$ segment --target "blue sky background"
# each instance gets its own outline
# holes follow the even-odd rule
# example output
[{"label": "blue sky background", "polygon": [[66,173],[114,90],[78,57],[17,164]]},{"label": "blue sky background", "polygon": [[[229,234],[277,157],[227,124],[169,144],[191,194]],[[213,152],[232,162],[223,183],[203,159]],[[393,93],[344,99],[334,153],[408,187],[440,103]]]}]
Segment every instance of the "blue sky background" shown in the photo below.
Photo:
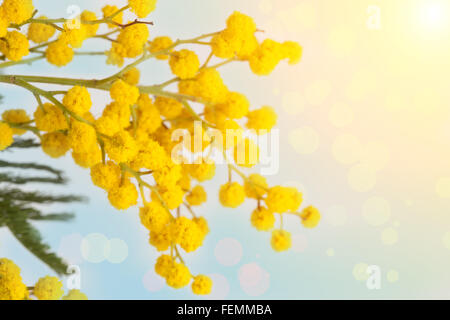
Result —
[{"label": "blue sky background", "polygon": [[[423,166],[432,167],[431,160],[404,156],[409,134],[398,134],[393,119],[400,115],[386,116],[384,106],[388,88],[384,78],[392,79],[392,74],[384,74],[372,57],[383,37],[368,32],[365,23],[368,0],[352,6],[350,1],[343,1],[333,20],[324,13],[335,1],[251,0],[245,1],[191,0],[187,1],[159,0],[157,10],[148,18],[155,23],[150,29],[151,37],[163,35],[184,39],[223,29],[227,16],[237,9],[253,17],[266,38],[300,41],[305,50],[302,63],[292,68],[283,63],[270,77],[255,77],[244,63],[231,64],[220,70],[229,88],[245,93],[254,108],[264,105],[273,105],[279,114],[280,146],[280,169],[278,174],[267,178],[271,184],[288,184],[302,187],[306,205],[313,204],[321,210],[324,219],[317,229],[305,230],[297,219],[289,218],[285,224],[294,237],[294,250],[278,254],[270,248],[270,234],[258,232],[250,226],[249,216],[255,205],[249,201],[237,209],[225,209],[219,205],[217,197],[219,186],[226,181],[226,169],[220,165],[213,181],[207,182],[208,202],[196,211],[208,219],[211,231],[202,248],[193,254],[185,255],[185,260],[194,273],[213,274],[217,284],[212,297],[235,299],[344,299],[450,298],[448,269],[450,261],[447,246],[449,200],[435,195],[435,180],[450,173],[443,164],[425,174]],[[90,202],[62,208],[53,207],[51,211],[66,210],[76,212],[76,220],[69,223],[35,223],[51,247],[81,268],[82,290],[92,299],[197,299],[188,288],[176,290],[161,285],[152,271],[158,253],[149,245],[147,232],[140,224],[136,207],[124,212],[118,212],[109,205],[105,193],[92,185],[88,170],[75,166],[69,154],[57,160],[48,158],[39,149],[0,154],[0,158],[46,163],[64,170],[71,183],[61,188],[49,187],[44,191],[85,195]],[[371,187],[362,192],[349,181],[349,167],[341,164],[333,156],[333,143],[336,137],[347,132],[359,137],[364,143],[375,139],[387,145],[389,156]],[[63,68],[56,68],[43,62],[6,69],[7,74],[29,74],[89,78],[99,78],[112,74],[117,68],[105,65],[105,57],[76,57],[74,62]],[[119,238],[127,245],[126,257],[121,263],[112,263],[107,260],[94,264],[80,254],[81,239],[93,233],[101,234],[110,239]],[[0,229],[0,255],[13,259],[21,267],[24,280],[29,284],[52,272],[29,253],[4,229]],[[102,6],[110,1],[34,0],[35,6],[49,17],[65,17],[67,6],[74,4],[99,13]],[[31,115],[37,107],[33,96],[18,88],[0,85],[0,91],[4,98],[1,108],[25,108]],[[150,61],[141,66],[141,83],[149,85],[170,79],[170,71],[166,62]],[[345,128],[330,125],[330,109],[338,101],[351,106],[354,121]],[[356,266],[378,265],[382,273],[381,290],[368,290]],[[374,84],[379,91],[357,88],[362,96],[357,101],[345,91],[357,72],[368,68],[374,77],[364,77],[362,82]],[[388,217],[376,226],[368,222],[363,213],[373,197],[390,208],[376,207],[369,210],[376,218],[389,212]],[[314,129],[319,138],[316,146],[292,138],[295,130],[306,127]],[[98,116],[109,99],[104,93],[92,92],[94,101],[93,113]],[[107,44],[97,40],[88,40],[81,50],[95,51],[107,49]],[[342,35],[333,33],[343,26],[347,36],[340,38],[350,48],[331,46],[330,41]],[[410,81],[410,89],[428,84],[417,84]],[[120,256],[124,251],[119,247],[112,250]],[[404,127],[413,127],[417,122],[407,122]],[[208,53],[202,47],[199,54],[203,57]],[[224,259],[235,263],[229,266],[223,264]],[[395,70],[397,77],[408,75]],[[389,63],[389,55],[379,57]],[[448,101],[448,95],[437,102]],[[432,150],[439,154],[440,146]],[[317,140],[314,133],[309,140]],[[369,179],[363,175],[363,184]],[[121,4],[125,1],[112,1]]]}]

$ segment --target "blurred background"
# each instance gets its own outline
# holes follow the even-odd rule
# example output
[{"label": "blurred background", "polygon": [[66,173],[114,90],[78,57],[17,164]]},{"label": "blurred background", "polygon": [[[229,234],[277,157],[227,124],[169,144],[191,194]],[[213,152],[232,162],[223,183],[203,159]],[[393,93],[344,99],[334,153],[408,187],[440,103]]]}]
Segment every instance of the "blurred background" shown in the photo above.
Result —
[{"label": "blurred background", "polygon": [[[285,224],[293,237],[293,249],[279,254],[270,249],[270,234],[258,232],[249,224],[254,204],[249,201],[237,209],[225,209],[219,205],[217,195],[220,184],[226,181],[227,171],[219,165],[214,181],[207,182],[209,202],[196,211],[208,219],[212,231],[201,248],[195,254],[184,255],[192,272],[211,275],[214,281],[213,293],[206,298],[227,299],[397,299],[450,299],[450,118],[449,105],[450,3],[445,0],[226,0],[159,0],[156,10],[148,18],[155,23],[151,28],[151,38],[163,35],[184,39],[223,29],[227,18],[235,9],[252,16],[263,33],[259,37],[297,41],[305,48],[301,64],[292,67],[282,62],[270,77],[257,77],[251,73],[246,63],[233,63],[220,69],[229,89],[246,93],[254,109],[264,105],[273,106],[279,114],[280,146],[280,168],[278,174],[268,177],[269,183],[296,186],[304,193],[304,205],[314,204],[322,212],[322,221],[316,229],[305,230],[298,219],[288,219]],[[1,154],[2,158],[47,163],[64,170],[71,181],[67,187],[48,189],[53,192],[79,194],[89,196],[89,203],[73,205],[68,209],[76,213],[76,221],[69,223],[36,223],[54,250],[81,269],[81,289],[92,299],[196,299],[189,288],[173,291],[152,270],[158,254],[149,244],[147,231],[140,225],[137,207],[121,213],[110,206],[104,192],[92,185],[88,171],[76,166],[69,155],[57,160],[50,159],[39,150]],[[5,73],[97,78],[112,74],[117,68],[105,65],[105,57],[83,57],[60,69],[43,62],[8,68]],[[22,269],[22,277],[30,284],[51,271],[29,253],[4,229],[0,229],[0,255],[14,260]],[[124,5],[126,1],[33,0],[35,7],[50,18],[67,17],[67,7],[74,5],[100,13],[105,4]],[[1,85],[0,91],[4,98],[0,108],[24,108],[31,114],[37,108],[33,96],[16,87]],[[171,78],[167,62],[151,61],[141,65],[141,84],[159,83]],[[381,289],[371,291],[366,284],[366,268],[371,265],[379,266],[381,273]],[[98,116],[109,99],[105,94],[92,91],[94,103],[93,113]],[[106,50],[109,45],[98,40],[87,40],[82,50]],[[199,48],[202,58],[209,54],[204,48]]]}]

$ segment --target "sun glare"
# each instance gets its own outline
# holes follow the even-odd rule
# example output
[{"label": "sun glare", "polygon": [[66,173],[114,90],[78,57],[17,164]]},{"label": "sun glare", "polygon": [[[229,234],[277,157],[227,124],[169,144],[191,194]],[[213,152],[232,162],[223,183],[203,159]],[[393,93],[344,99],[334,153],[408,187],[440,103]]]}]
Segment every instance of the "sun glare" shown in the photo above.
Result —
[{"label": "sun glare", "polygon": [[442,3],[437,2],[431,3],[427,1],[428,3],[424,4],[422,10],[422,21],[425,26],[429,28],[437,29],[443,27],[448,17],[448,6]]}]

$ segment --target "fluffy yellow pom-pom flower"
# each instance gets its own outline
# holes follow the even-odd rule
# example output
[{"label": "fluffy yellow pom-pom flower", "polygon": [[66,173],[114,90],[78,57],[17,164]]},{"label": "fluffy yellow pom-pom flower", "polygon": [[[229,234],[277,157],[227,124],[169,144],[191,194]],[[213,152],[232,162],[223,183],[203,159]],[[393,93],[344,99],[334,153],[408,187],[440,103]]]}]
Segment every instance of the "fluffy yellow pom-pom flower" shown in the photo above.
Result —
[{"label": "fluffy yellow pom-pom flower", "polygon": [[68,91],[63,98],[62,102],[67,109],[79,115],[83,115],[89,111],[92,105],[91,97],[88,91],[85,87],[81,86],[75,86],[68,90]]},{"label": "fluffy yellow pom-pom flower", "polygon": [[[119,9],[117,6],[113,5],[107,5],[102,8],[103,18],[109,17],[119,11]],[[121,11],[121,12],[115,15],[112,19],[112,21],[118,24],[122,24],[123,20],[123,11]],[[113,23],[109,23],[107,24],[109,28],[113,28],[118,27]]]},{"label": "fluffy yellow pom-pom flower", "polygon": [[262,43],[249,58],[249,64],[251,69],[255,74],[260,75],[269,75],[275,68],[280,61],[285,57],[285,53],[281,44],[275,41],[270,39],[265,39]]},{"label": "fluffy yellow pom-pom flower", "polygon": [[228,18],[226,22],[227,26],[227,30],[228,29],[234,32],[239,32],[245,34],[253,34],[256,30],[256,25],[253,19],[250,17],[240,12],[236,11],[235,10]]},{"label": "fluffy yellow pom-pom flower", "polygon": [[189,270],[184,264],[175,262],[168,270],[167,274],[166,275],[166,283],[170,286],[176,289],[178,289],[184,287],[189,284],[189,283],[191,279],[191,275]]},{"label": "fluffy yellow pom-pom flower", "polygon": [[194,251],[201,246],[205,235],[197,224],[192,220],[185,217],[176,218],[171,224],[170,227],[171,238],[173,242],[180,245],[186,252],[190,252]]},{"label": "fluffy yellow pom-pom flower", "polygon": [[92,181],[95,185],[107,191],[108,191],[119,186],[121,178],[121,170],[119,166],[111,161],[109,161],[105,164],[99,163],[92,167],[90,172]]},{"label": "fluffy yellow pom-pom flower", "polygon": [[159,170],[163,168],[168,163],[169,157],[166,152],[164,148],[156,141],[148,137],[148,140],[139,147],[141,147],[138,153],[134,159],[131,163],[132,167],[141,168],[145,168],[149,170]]},{"label": "fluffy yellow pom-pom flower", "polygon": [[59,67],[64,66],[71,62],[74,56],[74,52],[72,48],[64,41],[59,40],[48,45],[45,54],[47,61],[52,64]]},{"label": "fluffy yellow pom-pom flower", "polygon": [[122,104],[118,102],[113,102],[109,104],[108,104],[103,111],[102,116],[104,117],[108,117],[114,119],[117,123],[118,126],[122,129],[124,129],[130,125],[130,121],[131,113],[130,108],[128,104]]},{"label": "fluffy yellow pom-pom flower", "polygon": [[152,201],[147,203],[144,207],[140,208],[139,214],[141,222],[148,230],[155,232],[159,232],[170,222],[172,218],[170,214],[162,205],[159,201]]},{"label": "fluffy yellow pom-pom flower", "polygon": [[68,124],[65,116],[62,110],[53,104],[49,103],[44,103],[42,106],[38,106],[34,114],[34,118],[36,126],[39,130],[49,132],[68,129]]},{"label": "fluffy yellow pom-pom flower", "polygon": [[[56,30],[53,26],[47,24],[34,22],[30,24],[27,35],[29,40],[33,41],[35,43],[39,44],[47,41],[55,34]],[[40,20],[45,20],[48,18],[45,16],[41,16],[37,18]]]},{"label": "fluffy yellow pom-pom flower", "polygon": [[157,0],[128,0],[128,3],[131,8],[132,11],[140,18],[144,18],[148,16],[151,12],[155,10],[156,6]]},{"label": "fluffy yellow pom-pom flower", "polygon": [[13,142],[13,131],[8,124],[4,123],[5,122],[0,122],[0,151],[5,149],[10,146]]},{"label": "fluffy yellow pom-pom flower", "polygon": [[215,163],[207,161],[203,161],[205,162],[185,165],[188,171],[192,178],[196,179],[197,181],[201,182],[212,179],[214,177],[215,173]]},{"label": "fluffy yellow pom-pom flower", "polygon": [[95,36],[100,26],[100,24],[89,24],[85,23],[85,22],[98,20],[97,19],[96,15],[93,11],[84,10],[81,15],[81,20],[85,28],[86,32],[86,37],[91,37]]},{"label": "fluffy yellow pom-pom flower", "polygon": [[155,272],[159,275],[165,278],[166,278],[169,273],[170,269],[173,265],[174,261],[173,260],[169,255],[164,254],[159,257],[158,258],[155,264]]},{"label": "fluffy yellow pom-pom flower", "polygon": [[186,79],[193,78],[196,74],[200,67],[200,63],[198,57],[196,53],[187,49],[183,49],[172,53],[170,57],[169,64],[171,68],[173,74],[177,76],[181,79]]},{"label": "fluffy yellow pom-pom flower", "polygon": [[73,160],[74,158],[75,163],[84,168],[90,168],[101,161],[102,159],[102,154],[101,150],[98,145],[89,145],[88,143],[86,151],[75,152],[75,150],[72,154]]},{"label": "fluffy yellow pom-pom flower", "polygon": [[236,164],[240,166],[249,168],[255,166],[259,161],[259,149],[258,145],[253,142],[253,140],[246,138],[236,145],[234,149],[234,159]]},{"label": "fluffy yellow pom-pom flower", "polygon": [[132,105],[136,103],[139,97],[139,91],[137,87],[131,85],[120,79],[114,82],[110,88],[110,92],[111,98],[115,100],[119,103],[123,105],[128,105],[128,106]]},{"label": "fluffy yellow pom-pom flower", "polygon": [[56,277],[46,276],[39,279],[35,285],[33,293],[39,300],[59,300],[62,296],[64,294],[62,282]]},{"label": "fluffy yellow pom-pom flower", "polygon": [[92,151],[94,146],[97,146],[97,135],[95,129],[91,126],[83,122],[77,121],[75,120],[71,122],[71,127],[68,134],[69,141],[72,148],[74,152],[79,153],[88,153]]},{"label": "fluffy yellow pom-pom flower", "polygon": [[247,116],[248,120],[246,125],[248,129],[256,130],[256,133],[259,134],[266,133],[266,131],[270,131],[275,125],[277,121],[277,115],[273,109],[273,108],[266,106],[262,107],[262,108],[249,112]]},{"label": "fluffy yellow pom-pom flower", "polygon": [[265,207],[261,207],[256,209],[252,212],[251,218],[251,222],[252,224],[257,230],[262,231],[267,231],[273,228],[275,223],[275,217],[273,213]]},{"label": "fluffy yellow pom-pom flower", "polygon": [[211,42],[212,51],[214,55],[220,58],[231,58],[235,56],[241,59],[246,59],[255,51],[258,46],[258,43],[254,35],[256,30],[256,26],[253,19],[241,13],[236,11],[227,19],[227,28],[215,36],[213,38]]},{"label": "fluffy yellow pom-pom flower", "polygon": [[287,250],[291,247],[291,234],[288,232],[284,230],[274,230],[272,233],[271,241],[271,245],[274,250],[279,252]]},{"label": "fluffy yellow pom-pom flower", "polygon": [[150,231],[149,244],[156,248],[158,252],[159,251],[164,251],[168,250],[172,242],[170,235],[170,231],[168,227],[165,227],[164,229],[157,233],[157,232]]},{"label": "fluffy yellow pom-pom flower", "polygon": [[120,122],[117,119],[117,117],[103,116],[101,116],[101,117],[95,120],[95,129],[100,133],[108,136],[112,136],[118,132],[122,129],[124,129],[120,126]]},{"label": "fluffy yellow pom-pom flower", "polygon": [[305,208],[300,215],[300,216],[302,220],[302,224],[307,228],[313,228],[317,226],[321,218],[320,212],[314,207],[312,206],[308,206],[310,207]]},{"label": "fluffy yellow pom-pom flower", "polygon": [[59,35],[59,41],[63,41],[64,43],[68,44],[74,48],[80,48],[82,45],[85,39],[87,39],[88,35],[88,31],[87,26],[86,24],[82,24],[78,26],[73,26],[71,22],[66,22],[63,26],[64,31],[63,29]]},{"label": "fluffy yellow pom-pom flower", "polygon": [[177,208],[182,204],[184,195],[184,191],[182,189],[179,185],[175,185],[167,188],[161,189],[159,189],[159,196],[154,192],[152,192],[151,196],[154,201],[160,201],[160,197],[161,197],[163,201],[170,210],[172,210]]},{"label": "fluffy yellow pom-pom flower", "polygon": [[153,175],[155,180],[160,187],[168,188],[176,184],[180,180],[182,175],[181,170],[181,166],[179,165],[174,165],[170,164],[172,165],[168,165],[161,169],[154,172]]},{"label": "fluffy yellow pom-pom flower", "polygon": [[128,131],[121,131],[117,133],[111,138],[105,141],[105,149],[111,159],[119,163],[122,162],[127,162],[131,160],[137,155],[138,149],[136,142]]},{"label": "fluffy yellow pom-pom flower", "polygon": [[302,194],[295,189],[296,188],[288,187],[276,186],[269,189],[265,202],[268,208],[273,212],[282,213],[292,211],[290,212],[294,212],[298,209],[301,204],[302,200]]},{"label": "fluffy yellow pom-pom flower", "polygon": [[116,209],[121,210],[125,210],[137,204],[138,197],[138,193],[136,188],[134,184],[132,184],[129,180],[125,180],[120,186],[115,187],[110,190],[109,189],[108,198],[110,202]]},{"label": "fluffy yellow pom-pom flower", "polygon": [[194,187],[186,197],[186,200],[190,205],[195,206],[201,205],[202,203],[206,202],[207,198],[207,194],[204,189],[201,185],[199,185]]},{"label": "fluffy yellow pom-pom flower", "polygon": [[207,295],[211,293],[213,283],[211,279],[208,277],[204,275],[199,275],[194,277],[194,280],[191,286],[193,293],[199,295]]},{"label": "fluffy yellow pom-pom flower", "polygon": [[20,268],[12,261],[6,258],[0,258],[0,300],[24,300],[28,298],[28,291],[26,285],[22,281],[20,273]]},{"label": "fluffy yellow pom-pom flower", "polygon": [[8,21],[16,24],[20,24],[28,19],[32,16],[34,8],[31,0],[3,0],[2,6],[5,15]]},{"label": "fluffy yellow pom-pom flower", "polygon": [[140,73],[139,69],[135,68],[131,68],[130,70],[123,74],[122,79],[127,83],[132,86],[136,86],[139,82],[140,77]]},{"label": "fluffy yellow pom-pom flower", "polygon": [[267,181],[266,178],[258,174],[251,174],[245,181],[244,186],[245,192],[247,197],[250,198],[256,199],[260,199],[267,193],[268,187]]},{"label": "fluffy yellow pom-pom flower", "polygon": [[77,289],[73,289],[69,291],[68,294],[62,297],[62,300],[88,300],[88,299],[87,295],[81,292],[81,291]]},{"label": "fluffy yellow pom-pom flower", "polygon": [[7,32],[6,36],[0,39],[0,51],[10,60],[15,61],[19,61],[25,56],[29,55],[29,44],[28,40],[26,36],[19,32],[14,30],[15,31]]},{"label": "fluffy yellow pom-pom flower", "polygon": [[250,104],[247,98],[243,95],[237,92],[229,92],[226,97],[226,101],[224,103],[217,105],[217,109],[223,113],[229,118],[235,119],[239,119],[247,115],[249,108]]},{"label": "fluffy yellow pom-pom flower", "polygon": [[6,16],[5,15],[4,10],[1,6],[0,8],[0,37],[4,37],[7,33],[7,29],[9,24],[9,21],[8,21]]},{"label": "fluffy yellow pom-pom flower", "polygon": [[157,97],[155,100],[155,105],[158,109],[160,111],[161,115],[169,119],[171,119],[175,118],[180,115],[183,109],[183,105],[178,101],[174,99],[170,98],[162,97]]},{"label": "fluffy yellow pom-pom flower", "polygon": [[[157,37],[153,39],[150,44],[149,51],[154,54],[165,50],[172,46],[173,42],[171,38],[167,36],[160,36],[162,37]],[[168,54],[161,54],[155,57],[158,59],[161,60],[166,60],[170,57],[169,56]]]},{"label": "fluffy yellow pom-pom flower", "polygon": [[197,225],[200,229],[204,236],[206,236],[210,231],[207,220],[205,218],[201,217],[196,217],[198,218],[194,218],[193,220]]},{"label": "fluffy yellow pom-pom flower", "polygon": [[221,186],[219,193],[219,198],[222,205],[226,207],[236,208],[237,207],[243,203],[245,199],[245,194],[244,187],[239,184],[240,183],[234,182],[232,183],[228,183]]},{"label": "fluffy yellow pom-pom flower", "polygon": [[48,155],[53,158],[58,158],[64,155],[69,151],[70,147],[70,143],[67,135],[61,132],[52,132],[46,134],[42,136],[41,141],[41,145],[44,152]]},{"label": "fluffy yellow pom-pom flower", "polygon": [[289,64],[294,64],[298,63],[301,59],[302,55],[302,48],[298,43],[291,41],[287,41],[282,44],[282,48],[283,52],[285,58],[289,59]]},{"label": "fluffy yellow pom-pom flower", "polygon": [[136,57],[144,52],[144,48],[150,34],[147,25],[143,24],[134,24],[125,28],[122,28],[117,38],[117,42],[113,43],[112,47],[117,53],[123,57],[132,58]]},{"label": "fluffy yellow pom-pom flower", "polygon": [[[3,120],[9,123],[14,124],[25,124],[30,121],[30,119],[25,110],[21,109],[10,109],[12,110],[7,110],[3,112],[2,117]],[[27,130],[16,128],[12,128],[13,132],[13,134],[17,135],[21,135],[25,133],[26,131]]]}]

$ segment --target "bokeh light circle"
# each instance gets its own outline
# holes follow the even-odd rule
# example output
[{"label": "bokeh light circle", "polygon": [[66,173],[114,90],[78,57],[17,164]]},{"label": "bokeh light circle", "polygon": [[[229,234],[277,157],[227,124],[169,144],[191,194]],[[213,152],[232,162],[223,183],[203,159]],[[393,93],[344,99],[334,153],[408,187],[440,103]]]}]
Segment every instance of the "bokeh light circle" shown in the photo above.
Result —
[{"label": "bokeh light circle", "polygon": [[250,263],[244,265],[239,269],[238,276],[241,287],[247,295],[254,296],[259,296],[265,293],[268,289],[270,285],[270,274],[256,263]]},{"label": "bokeh light circle", "polygon": [[230,290],[230,286],[228,280],[221,274],[209,274],[211,275],[207,275],[212,279],[213,284],[211,292],[206,298],[212,300],[221,300],[226,299],[228,295]]},{"label": "bokeh light circle", "polygon": [[340,205],[334,205],[325,210],[325,212],[324,217],[326,222],[332,226],[336,227],[345,225],[346,221],[347,223],[348,215],[347,210],[344,206]]},{"label": "bokeh light circle", "polygon": [[82,257],[87,261],[93,263],[98,263],[102,262],[106,259],[110,252],[110,247],[108,238],[104,235],[99,233],[91,233],[83,238],[81,245],[81,249]]},{"label": "bokeh light circle", "polygon": [[446,177],[442,177],[438,179],[436,183],[436,192],[440,198],[450,198],[450,178]]},{"label": "bokeh light circle", "polygon": [[388,282],[393,283],[397,282],[399,279],[399,274],[397,270],[394,270],[392,269],[388,271],[386,277]]},{"label": "bokeh light circle", "polygon": [[365,281],[368,279],[369,275],[367,272],[368,266],[369,268],[368,264],[364,263],[360,262],[362,263],[357,263],[353,268],[353,269],[352,273],[354,278],[358,281]]},{"label": "bokeh light circle", "polygon": [[384,224],[389,221],[391,214],[391,208],[389,202],[385,199],[381,197],[370,197],[365,201],[363,205],[362,212],[364,218],[369,225],[374,226],[380,226]]},{"label": "bokeh light circle", "polygon": [[61,238],[58,250],[58,255],[62,257],[70,264],[78,264],[82,263],[83,259],[81,249],[81,245],[83,238],[82,234],[77,233],[73,233],[75,234],[70,234],[65,236]]},{"label": "bokeh light circle", "polygon": [[446,232],[443,237],[442,239],[443,243],[443,244],[446,248],[450,250],[450,232]]},{"label": "bokeh light circle", "polygon": [[331,84],[326,80],[317,80],[315,81],[314,81],[309,85],[305,88],[305,97],[307,102],[312,105],[315,106],[323,104],[329,95],[331,91]]},{"label": "bokeh light circle", "polygon": [[308,240],[306,236],[302,234],[294,234],[291,236],[291,240],[292,246],[291,248],[293,252],[299,253],[303,252],[307,249],[308,245]]},{"label": "bokeh light circle", "polygon": [[389,246],[397,243],[399,238],[397,230],[391,227],[387,227],[389,228],[386,228],[382,231],[381,236],[382,243]]},{"label": "bokeh light circle", "polygon": [[156,274],[154,270],[149,270],[143,277],[142,282],[144,286],[148,291],[152,292],[156,292],[164,288],[165,284],[165,280],[160,276]]},{"label": "bokeh light circle", "polygon": [[370,191],[375,185],[377,180],[376,172],[371,167],[364,164],[358,164],[350,168],[348,175],[348,181],[351,188],[356,191],[361,193]]},{"label": "bokeh light circle", "polygon": [[284,94],[282,100],[282,107],[285,112],[290,115],[296,115],[301,113],[305,110],[306,102],[304,98],[299,92],[295,91],[291,91]]},{"label": "bokeh light circle", "polygon": [[360,159],[361,151],[361,144],[359,140],[356,136],[349,134],[339,134],[335,139],[332,146],[332,152],[334,157],[339,163],[347,165],[349,164],[353,164]]},{"label": "bokeh light circle", "polygon": [[334,104],[331,108],[329,112],[329,119],[332,124],[336,127],[339,128],[344,127],[351,124],[354,118],[353,110],[346,104],[344,103],[339,102]]},{"label": "bokeh light circle", "polygon": [[114,238],[109,240],[109,245],[110,249],[107,258],[108,261],[115,264],[122,263],[127,258],[128,254],[128,246],[124,240],[118,238]]},{"label": "bokeh light circle", "polygon": [[232,266],[238,264],[242,258],[243,254],[243,249],[241,243],[237,240],[233,238],[226,238],[219,241],[216,246],[214,251],[216,259],[221,265],[228,266]]},{"label": "bokeh light circle", "polygon": [[332,248],[328,248],[326,251],[326,255],[329,257],[334,257],[335,255],[335,250]]},{"label": "bokeh light circle", "polygon": [[305,155],[311,154],[315,152],[318,148],[319,144],[319,136],[315,129],[311,127],[305,126],[300,128],[294,129],[289,135],[289,142],[294,149],[298,154]]}]

